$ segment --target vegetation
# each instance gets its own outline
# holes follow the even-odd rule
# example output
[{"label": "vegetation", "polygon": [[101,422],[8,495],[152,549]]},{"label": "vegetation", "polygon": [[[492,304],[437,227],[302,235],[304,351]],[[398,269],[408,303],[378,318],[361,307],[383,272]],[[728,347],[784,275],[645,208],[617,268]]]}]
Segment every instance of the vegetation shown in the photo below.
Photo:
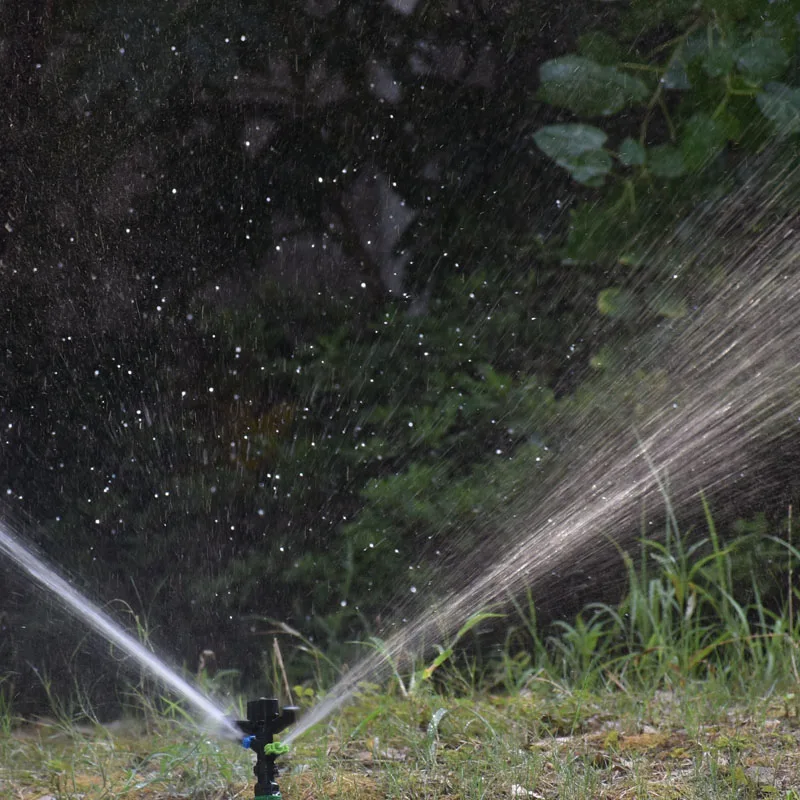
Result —
[{"label": "vegetation", "polygon": [[[677,530],[666,531],[667,547],[643,540],[641,559],[624,556],[629,566],[629,588],[617,606],[588,606],[571,625],[563,622],[546,638],[539,634],[532,605],[509,618],[507,641],[491,658],[480,659],[481,650],[446,647],[385,686],[363,685],[356,703],[295,742],[280,784],[286,798],[471,797],[620,798],[629,796],[707,798],[796,797],[798,708],[796,695],[799,623],[796,616],[797,590],[787,582],[781,607],[768,610],[761,601],[755,572],[748,600],[730,593],[738,552],[771,544],[752,533],[723,549],[708,516],[706,537],[688,550]],[[137,717],[105,729],[92,718],[91,709],[55,703],[52,716],[36,724],[19,724],[12,707],[4,705],[0,729],[0,786],[8,796],[28,799],[47,792],[57,800],[76,797],[163,800],[177,796],[219,798],[249,797],[250,752],[211,740],[194,729],[177,703],[136,693]],[[293,699],[307,708],[325,687],[295,687]],[[791,578],[798,551],[781,541],[783,576]],[[480,639],[486,616],[477,614],[462,634]],[[279,674],[274,691],[282,692]]]},{"label": "vegetation", "polygon": [[[502,515],[567,464],[590,408],[601,409],[611,432],[628,427],[671,389],[659,364],[696,309],[725,280],[725,252],[761,235],[798,206],[793,188],[764,214],[742,209],[735,241],[703,242],[702,256],[674,266],[650,255],[666,231],[697,244],[721,200],[742,186],[766,150],[781,167],[794,163],[800,116],[800,36],[794,3],[778,0],[511,1],[499,9],[480,2],[201,2],[169,5],[155,0],[33,0],[0,5],[0,59],[9,137],[0,169],[3,368],[0,372],[1,481],[10,515],[23,518],[45,552],[134,625],[143,640],[184,658],[186,671],[236,706],[243,685],[312,707],[366,648],[381,649],[390,610],[423,610],[446,570],[502,536]],[[717,495],[682,532],[668,503],[662,531],[643,530],[638,552],[618,545],[623,590],[614,595],[610,573],[594,577],[589,605],[572,584],[573,603],[554,610],[532,594],[474,614],[460,631],[380,685],[363,684],[354,703],[299,739],[281,784],[287,797],[797,798],[798,601],[790,484],[754,499]],[[26,800],[222,798],[250,797],[250,754],[199,733],[179,702],[160,695],[147,679],[120,691],[118,653],[101,658],[11,571],[0,573],[0,795]],[[215,675],[195,664],[207,647],[223,669]],[[794,468],[793,433],[777,456]]]},{"label": "vegetation", "polygon": [[[509,3],[501,11],[478,3],[429,2],[406,15],[389,3],[214,2],[169,6],[155,0],[77,1],[0,9],[20,36],[1,55],[10,116],[3,249],[2,483],[12,512],[32,521],[41,547],[99,597],[118,598],[152,621],[153,636],[193,665],[198,651],[212,645],[223,666],[243,665],[244,681],[259,678],[273,619],[291,624],[334,660],[345,659],[352,640],[382,634],[386,608],[472,550],[475,537],[499,536],[498,516],[540,478],[560,470],[586,404],[605,405],[627,423],[636,388],[657,380],[631,356],[658,340],[661,354],[691,313],[692,301],[721,279],[715,258],[666,276],[645,257],[655,238],[742,184],[751,160],[769,144],[790,151],[798,133],[798,30],[791,2],[635,0],[629,4]],[[15,689],[33,687],[31,663],[69,683],[72,648],[27,606],[27,592],[5,575],[0,610],[7,635],[0,644]],[[590,638],[625,621],[597,607],[575,629]],[[747,525],[776,498],[765,497],[737,511]],[[713,639],[685,641],[682,668]],[[684,585],[681,604],[711,602]]]}]

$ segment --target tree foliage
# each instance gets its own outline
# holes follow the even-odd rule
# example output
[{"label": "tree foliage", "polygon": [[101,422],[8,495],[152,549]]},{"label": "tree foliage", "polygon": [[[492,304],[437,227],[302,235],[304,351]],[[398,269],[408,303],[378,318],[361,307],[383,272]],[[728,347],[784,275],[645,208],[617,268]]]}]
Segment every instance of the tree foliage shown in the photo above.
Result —
[{"label": "tree foliage", "polygon": [[554,464],[577,399],[629,408],[625,351],[687,315],[692,285],[715,278],[688,271],[668,283],[643,256],[653,236],[730,188],[741,165],[775,136],[792,137],[800,124],[796,20],[790,2],[722,0],[617,4],[437,2],[415,4],[361,1],[164,3],[153,0],[77,0],[52,8],[44,3],[24,30],[10,5],[3,6],[19,37],[2,64],[13,125],[6,155],[3,323],[5,354],[2,401],[7,498],[37,522],[44,548],[105,596],[156,595],[155,617],[187,656],[213,639],[218,651],[261,648],[259,617],[284,618],[332,645],[383,625],[388,607],[413,606],[435,575],[492,532],[500,511]]}]

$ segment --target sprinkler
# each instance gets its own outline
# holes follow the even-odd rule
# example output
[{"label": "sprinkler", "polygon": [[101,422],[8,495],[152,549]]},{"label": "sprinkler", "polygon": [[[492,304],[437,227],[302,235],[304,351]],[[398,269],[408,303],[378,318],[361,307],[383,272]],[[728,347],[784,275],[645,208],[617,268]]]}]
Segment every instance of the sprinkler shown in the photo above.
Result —
[{"label": "sprinkler", "polygon": [[273,742],[273,736],[295,722],[297,707],[288,706],[279,711],[278,699],[262,698],[247,702],[247,720],[240,720],[235,723],[245,735],[241,741],[243,748],[253,750],[256,754],[256,763],[253,771],[257,781],[254,788],[254,800],[282,800],[280,790],[275,780],[279,772],[274,760],[279,756],[289,750],[288,746],[279,742]]}]

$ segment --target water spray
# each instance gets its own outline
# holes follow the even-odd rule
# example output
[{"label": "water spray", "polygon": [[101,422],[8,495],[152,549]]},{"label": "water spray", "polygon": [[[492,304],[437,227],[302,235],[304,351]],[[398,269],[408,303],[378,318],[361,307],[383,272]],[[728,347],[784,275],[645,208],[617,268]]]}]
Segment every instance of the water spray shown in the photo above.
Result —
[{"label": "water spray", "polygon": [[288,744],[272,741],[275,735],[295,722],[298,709],[292,706],[287,706],[280,710],[277,698],[262,698],[247,702],[247,720],[239,720],[235,723],[245,735],[241,741],[243,747],[254,751],[256,755],[254,770],[256,781],[254,789],[254,800],[281,800],[282,796],[276,781],[279,770],[275,763],[276,758],[289,750]]},{"label": "water spray", "polygon": [[218,705],[170,668],[153,653],[127,633],[97,606],[82,595],[51,567],[33,553],[29,546],[0,524],[0,554],[6,555],[32,579],[42,587],[54,593],[69,611],[92,627],[108,641],[117,646],[137,661],[142,668],[185,699],[208,720],[214,723],[217,733],[240,741],[243,747],[256,753],[254,800],[283,800],[276,779],[278,773],[276,758],[289,750],[288,743],[272,741],[275,735],[295,722],[298,709],[292,705],[280,709],[277,699],[263,698],[247,702],[247,720],[232,721]]},{"label": "water spray", "polygon": [[33,553],[30,547],[0,523],[0,554],[8,557],[38,585],[54,594],[65,608],[96,631],[110,643],[119,648],[136,661],[142,669],[183,698],[213,726],[217,734],[229,738],[239,739],[239,730],[223,709],[195,686],[181,676],[140,642],[125,631],[102,610],[76,590],[68,581]]},{"label": "water spray", "polygon": [[[719,263],[721,276],[708,291],[695,293],[692,310],[673,336],[668,353],[656,346],[636,359],[637,366],[665,377],[665,391],[644,396],[652,408],[633,430],[606,426],[603,408],[586,407],[574,424],[583,435],[564,471],[542,485],[532,499],[521,502],[507,518],[504,540],[488,539],[458,571],[439,580],[440,600],[430,599],[426,611],[389,637],[379,650],[353,666],[284,739],[288,745],[356,695],[362,682],[379,682],[403,653],[424,651],[426,643],[452,631],[478,609],[504,604],[508,597],[526,589],[538,594],[565,564],[591,565],[593,570],[609,568],[611,556],[598,557],[591,544],[606,530],[622,545],[636,531],[642,508],[657,508],[664,500],[664,476],[670,476],[669,503],[676,508],[687,508],[701,490],[712,497],[718,488],[732,485],[754,497],[768,486],[773,477],[756,469],[758,454],[775,450],[788,432],[796,438],[800,416],[800,218],[793,200],[800,189],[800,168],[788,167],[771,173],[769,159],[729,198],[709,206],[687,225],[646,251],[653,268],[687,271],[702,263]],[[556,602],[568,589],[562,586],[547,594]]]}]

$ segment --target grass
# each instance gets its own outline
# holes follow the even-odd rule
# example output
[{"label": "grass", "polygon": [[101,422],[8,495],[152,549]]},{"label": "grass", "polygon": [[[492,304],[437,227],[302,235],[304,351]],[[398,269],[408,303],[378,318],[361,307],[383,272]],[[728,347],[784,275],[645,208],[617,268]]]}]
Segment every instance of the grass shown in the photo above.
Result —
[{"label": "grass", "polygon": [[[794,696],[755,686],[750,699],[731,694],[724,683],[691,683],[682,687],[634,696],[619,691],[587,692],[539,681],[518,695],[484,695],[468,698],[443,697],[429,688],[409,698],[368,691],[321,731],[296,745],[281,783],[285,798],[497,798],[520,797],[569,798],[713,798],[800,797],[791,793],[800,773],[800,721]],[[130,798],[241,798],[253,796],[249,785],[250,755],[229,744],[216,744],[184,727],[166,725],[148,733],[134,726],[112,730],[44,723],[22,728],[2,740],[0,790],[4,798]]]},{"label": "grass", "polygon": [[[286,761],[280,785],[287,800],[413,798],[534,798],[588,800],[592,798],[800,799],[800,688],[797,673],[798,626],[792,564],[799,555],[791,543],[791,516],[783,539],[748,534],[723,544],[706,507],[706,537],[681,537],[670,514],[662,541],[643,540],[638,560],[622,552],[629,589],[618,605],[593,604],[570,623],[558,622],[546,637],[537,627],[532,599],[511,601],[513,611],[503,622],[505,643],[491,659],[479,658],[475,648],[462,647],[482,625],[499,625],[490,613],[475,614],[454,637],[408,675],[397,672],[387,686],[364,686],[354,703],[301,738]],[[0,797],[12,800],[116,800],[232,799],[251,797],[252,754],[229,743],[213,741],[193,728],[180,704],[139,696],[140,719],[106,728],[94,721],[86,701],[69,708],[53,703],[53,718],[35,723],[16,721],[8,694],[0,682]],[[753,558],[767,549],[780,566],[781,595],[772,592],[768,600]],[[312,704],[316,692],[305,686],[301,700]]]}]

